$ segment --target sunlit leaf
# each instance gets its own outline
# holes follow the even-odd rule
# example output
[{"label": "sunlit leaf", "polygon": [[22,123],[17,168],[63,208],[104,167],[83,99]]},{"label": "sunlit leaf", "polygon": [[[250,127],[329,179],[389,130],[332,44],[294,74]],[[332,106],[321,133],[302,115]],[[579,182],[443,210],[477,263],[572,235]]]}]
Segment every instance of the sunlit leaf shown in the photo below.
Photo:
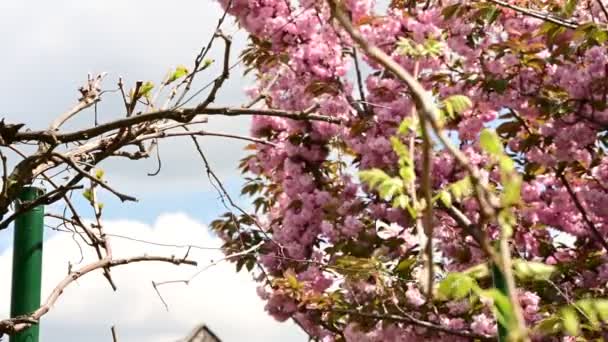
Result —
[{"label": "sunlit leaf", "polygon": [[502,144],[500,140],[497,134],[493,131],[488,129],[484,129],[480,135],[480,144],[481,148],[485,150],[489,154],[498,156],[503,154],[503,150]]},{"label": "sunlit leaf", "polygon": [[544,280],[548,280],[558,270],[555,266],[539,262],[528,261],[521,259],[516,259],[512,261],[515,274],[518,278],[523,279]]},{"label": "sunlit leaf", "polygon": [[566,307],[561,310],[561,314],[563,326],[566,332],[571,336],[575,336],[579,334],[579,325],[580,323],[577,312],[571,307]]},{"label": "sunlit leaf", "polygon": [[187,75],[188,74],[188,70],[185,66],[181,65],[175,69],[175,70],[167,79],[165,83],[165,84],[169,84],[180,78],[181,78]]},{"label": "sunlit leaf", "polygon": [[450,273],[439,283],[438,292],[439,296],[445,299],[461,299],[471,294],[477,287],[476,281],[471,277],[467,275],[460,273]]}]

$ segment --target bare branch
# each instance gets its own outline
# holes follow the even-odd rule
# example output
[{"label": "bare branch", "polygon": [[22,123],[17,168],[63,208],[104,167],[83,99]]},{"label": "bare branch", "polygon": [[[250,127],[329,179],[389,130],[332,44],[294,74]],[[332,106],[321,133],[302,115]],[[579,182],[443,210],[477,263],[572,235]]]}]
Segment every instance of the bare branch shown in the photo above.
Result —
[{"label": "bare branch", "polygon": [[85,109],[95,104],[100,101],[101,87],[101,83],[106,73],[98,74],[94,79],[89,73],[85,86],[81,87],[79,90],[82,95],[77,104],[72,108],[54,120],[49,127],[49,131],[54,131],[58,129],[66,122]]},{"label": "bare branch", "polygon": [[207,97],[199,106],[205,108],[210,104],[214,102],[217,93],[224,83],[229,77],[230,65],[230,50],[232,42],[232,39],[218,30],[215,35],[222,38],[225,42],[225,46],[223,62],[223,69],[221,75],[215,79],[213,86]]},{"label": "bare branch", "polygon": [[499,0],[487,0],[502,7],[510,9],[525,15],[539,19],[561,26],[571,29],[576,29],[580,24],[571,21],[567,21],[556,17],[550,14],[541,12],[511,4],[505,1]]},{"label": "bare branch", "polygon": [[49,192],[43,195],[32,201],[23,202],[18,209],[0,223],[0,230],[7,228],[18,216],[31,209],[39,205],[49,204],[56,200],[57,197],[62,197],[65,193],[69,191],[83,188],[83,185],[78,185],[68,186],[60,185],[60,186]]},{"label": "bare branch", "polygon": [[111,259],[105,258],[96,262],[87,265],[76,271],[70,273],[56,286],[47,299],[44,304],[30,315],[23,317],[18,317],[0,321],[0,332],[10,334],[16,333],[28,328],[33,324],[37,324],[41,317],[48,313],[61,295],[70,284],[85,275],[95,270],[100,269],[109,268],[141,262],[158,262],[171,263],[177,265],[185,264],[195,266],[198,264],[194,261],[175,257],[151,256],[144,255],[129,258],[119,259]]},{"label": "bare branch", "polygon": [[112,340],[114,342],[118,342],[118,339],[116,331],[114,324],[111,328]]},{"label": "bare branch", "polygon": [[211,132],[203,130],[198,131],[176,132],[167,132],[165,131],[147,135],[142,136],[135,140],[136,142],[160,138],[178,137],[195,136],[210,136],[228,138],[246,141],[271,146],[276,146],[275,144],[267,140],[244,136],[225,133]]},{"label": "bare branch", "polygon": [[564,185],[568,193],[575,205],[577,209],[581,214],[583,220],[597,241],[597,242],[601,244],[604,249],[608,252],[608,242],[604,238],[601,233],[593,223],[589,217],[587,212],[574,191],[566,177],[563,172],[558,172],[558,176],[561,181]]},{"label": "bare branch", "polygon": [[184,98],[187,93],[190,89],[193,81],[197,73],[204,70],[205,66],[201,67],[201,65],[204,61],[206,56],[212,47],[214,40],[220,36],[217,34],[221,32],[221,27],[224,22],[229,10],[232,6],[233,0],[229,0],[224,11],[217,24],[213,35],[209,40],[206,46],[202,47],[201,50],[195,59],[194,67],[192,72],[188,75],[186,77],[178,87],[185,83],[186,85],[184,90],[176,102],[176,106],[179,106],[181,102]]},{"label": "bare branch", "polygon": [[320,121],[337,124],[343,123],[342,119],[334,117],[304,112],[294,112],[272,109],[237,108],[225,107],[197,107],[188,109],[162,110],[129,117],[103,124],[96,127],[90,128],[68,133],[61,133],[53,134],[47,131],[18,132],[15,136],[13,141],[40,141],[50,143],[58,142],[65,143],[79,141],[85,139],[90,139],[121,128],[129,127],[144,123],[165,119],[181,122],[186,122],[191,120],[198,115],[218,115],[231,116],[254,115],[271,116],[278,117],[300,121]]},{"label": "bare branch", "polygon": [[71,167],[77,172],[86,178],[99,185],[110,192],[118,197],[122,202],[129,201],[137,202],[137,198],[123,193],[119,192],[108,185],[102,180],[90,175],[89,171],[83,169],[79,167],[75,161],[70,158],[58,153],[52,153],[53,156],[59,158]]}]

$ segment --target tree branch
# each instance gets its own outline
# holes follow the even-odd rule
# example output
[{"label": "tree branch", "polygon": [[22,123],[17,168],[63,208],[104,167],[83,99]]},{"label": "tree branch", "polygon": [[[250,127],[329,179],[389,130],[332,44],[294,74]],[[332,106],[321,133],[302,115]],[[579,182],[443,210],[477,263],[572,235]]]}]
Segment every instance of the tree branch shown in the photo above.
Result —
[{"label": "tree branch", "polygon": [[109,259],[105,258],[85,266],[76,271],[69,273],[55,288],[51,293],[43,305],[31,314],[26,316],[21,316],[0,321],[0,333],[5,333],[11,335],[24,330],[35,324],[37,324],[41,317],[48,313],[64,291],[70,284],[88,273],[98,269],[110,268],[118,266],[141,262],[153,262],[151,261],[170,263],[177,265],[185,264],[195,266],[198,264],[194,261],[175,257],[151,256],[144,255],[129,258],[119,259]]},{"label": "tree branch", "polygon": [[502,7],[510,9],[525,15],[539,19],[561,26],[571,29],[575,29],[578,28],[579,24],[574,22],[568,21],[563,20],[554,16],[550,14],[537,11],[510,4],[507,2],[500,0],[487,0],[493,3]]},{"label": "tree branch", "polygon": [[118,129],[159,120],[172,120],[180,122],[190,119],[198,115],[218,115],[231,116],[254,115],[271,116],[300,121],[320,121],[337,124],[343,123],[342,119],[334,117],[316,114],[306,113],[305,111],[299,112],[294,112],[272,109],[235,108],[227,107],[219,107],[201,108],[197,107],[188,109],[162,110],[129,117],[117,120],[94,127],[67,133],[60,133],[54,134],[47,131],[41,131],[19,132],[15,134],[13,141],[38,141],[50,143],[60,142],[61,143],[68,143],[93,138]]}]

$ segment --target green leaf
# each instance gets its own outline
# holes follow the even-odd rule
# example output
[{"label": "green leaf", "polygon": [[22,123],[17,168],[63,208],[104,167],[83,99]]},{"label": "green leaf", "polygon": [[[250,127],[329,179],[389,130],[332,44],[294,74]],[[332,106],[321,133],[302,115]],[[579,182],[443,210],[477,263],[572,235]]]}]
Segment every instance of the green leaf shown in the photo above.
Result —
[{"label": "green leaf", "polygon": [[336,260],[335,265],[335,271],[341,274],[357,278],[368,278],[379,270],[379,265],[374,259],[368,258],[360,258],[352,256],[347,255],[341,257]]},{"label": "green leaf", "polygon": [[99,180],[102,180],[105,174],[104,170],[100,169],[97,169],[95,174],[95,178]]},{"label": "green leaf", "polygon": [[509,173],[515,170],[515,164],[511,158],[505,155],[504,155],[499,158],[499,163],[501,171],[501,172],[505,173]]},{"label": "green leaf", "polygon": [[563,12],[566,17],[571,17],[573,14],[576,8],[578,1],[579,0],[567,0],[563,9]]},{"label": "green leaf", "polygon": [[579,333],[579,327],[580,323],[579,318],[576,312],[572,307],[568,306],[569,307],[562,308],[560,312],[564,328],[567,333],[572,336],[577,336]]},{"label": "green leaf", "polygon": [[446,20],[448,20],[453,17],[454,17],[461,12],[462,8],[462,4],[459,2],[455,3],[455,4],[444,7],[442,11],[442,14]]},{"label": "green leaf", "polygon": [[439,283],[438,292],[440,297],[447,300],[452,299],[456,299],[456,300],[464,298],[469,295],[475,290],[477,289],[477,284],[475,280],[471,277],[467,275],[460,273],[450,273]]},{"label": "green leaf", "polygon": [[185,66],[181,65],[175,69],[175,70],[167,79],[165,83],[165,84],[169,84],[177,80],[178,79],[187,75],[189,71],[188,70]]},{"label": "green leaf", "polygon": [[411,40],[403,37],[400,37],[397,43],[397,52],[402,55],[411,56],[415,54],[416,52],[415,46],[413,45]]},{"label": "green leaf", "polygon": [[514,259],[513,264],[514,272],[517,277],[521,279],[544,280],[550,279],[554,272],[558,269],[554,266],[539,262],[528,261],[521,259]]},{"label": "green leaf", "polygon": [[454,118],[456,114],[460,114],[465,111],[472,107],[472,103],[470,99],[466,96],[462,95],[453,95],[443,100],[443,104],[447,113],[450,118]]},{"label": "green leaf", "polygon": [[444,46],[441,42],[432,38],[428,38],[424,43],[424,46],[425,54],[431,56],[438,56],[442,53]]},{"label": "green leaf", "polygon": [[488,129],[484,129],[480,135],[480,144],[481,148],[491,155],[500,156],[503,154],[503,147],[499,137],[496,132]]},{"label": "green leaf", "polygon": [[361,181],[369,185],[373,189],[377,190],[380,196],[385,199],[389,199],[396,195],[402,194],[403,190],[404,184],[403,180],[398,178],[393,178],[389,176],[383,171],[379,169],[372,169],[370,170],[360,171],[359,174]]},{"label": "green leaf", "polygon": [[365,170],[359,172],[359,176],[360,180],[368,185],[372,188],[376,188],[380,184],[392,178],[386,174],[383,170],[375,168],[376,169]]},{"label": "green leaf", "polygon": [[148,98],[150,95],[151,91],[154,87],[154,85],[152,82],[148,81],[147,81],[140,87],[138,93],[137,98],[144,97]]},{"label": "green leaf", "polygon": [[402,166],[399,170],[400,177],[402,178],[405,183],[411,183],[416,177],[414,167],[409,165],[405,165],[407,166]]},{"label": "green leaf", "polygon": [[416,263],[417,259],[416,257],[411,257],[401,260],[395,269],[394,272],[400,275],[405,276],[409,275],[413,267]]},{"label": "green leaf", "polygon": [[413,132],[416,130],[415,125],[415,119],[412,117],[405,117],[407,118],[403,119],[398,128],[398,133],[404,135],[408,133]]},{"label": "green leaf", "polygon": [[461,272],[462,273],[475,279],[481,279],[486,278],[490,276],[490,271],[487,263],[483,263],[471,267]]},{"label": "green leaf", "polygon": [[444,206],[448,208],[451,208],[452,204],[452,197],[450,193],[450,192],[444,190],[439,193],[439,198]]},{"label": "green leaf", "polygon": [[511,173],[504,176],[502,181],[503,189],[501,200],[503,206],[508,206],[516,204],[520,202],[521,196],[521,192],[522,178],[516,174]]},{"label": "green leaf", "polygon": [[406,195],[402,194],[395,197],[392,202],[392,206],[395,208],[405,209],[408,207],[409,203],[409,197]]},{"label": "green leaf", "polygon": [[93,195],[91,189],[85,189],[82,194],[84,198],[88,200],[89,202],[93,202]]},{"label": "green leaf", "polygon": [[412,40],[404,37],[400,37],[397,43],[397,52],[403,55],[415,57],[434,56],[440,55],[443,50],[443,43],[430,37],[421,44],[419,44]]},{"label": "green leaf", "polygon": [[604,322],[608,321],[608,299],[586,299],[593,302],[593,306],[596,311],[600,317],[600,319]]},{"label": "green leaf", "polygon": [[584,316],[588,321],[593,329],[600,329],[601,327],[600,322],[606,322],[608,318],[608,300],[604,299],[597,299],[587,298],[575,302],[572,306],[574,306],[584,313],[583,317]]},{"label": "green leaf", "polygon": [[391,144],[393,149],[400,159],[401,162],[411,164],[411,158],[409,149],[396,137],[392,137],[390,138]]},{"label": "green leaf", "polygon": [[464,198],[472,194],[473,191],[472,184],[469,177],[468,176],[456,182],[452,183],[449,187],[454,197],[457,201],[461,201]]},{"label": "green leaf", "polygon": [[562,324],[562,319],[554,315],[540,321],[533,329],[533,331],[541,335],[552,335],[557,333],[561,331],[563,327]]},{"label": "green leaf", "polygon": [[299,288],[299,282],[296,277],[292,272],[286,272],[285,277],[285,278],[290,286],[290,287],[295,289]]},{"label": "green leaf", "polygon": [[214,61],[215,60],[208,58],[203,61],[203,65],[202,67],[203,69],[208,68],[212,63],[213,65]]},{"label": "green leaf", "polygon": [[380,196],[385,199],[389,199],[396,195],[401,194],[403,190],[404,184],[401,179],[394,178],[390,178],[390,179],[380,184],[377,189]]}]

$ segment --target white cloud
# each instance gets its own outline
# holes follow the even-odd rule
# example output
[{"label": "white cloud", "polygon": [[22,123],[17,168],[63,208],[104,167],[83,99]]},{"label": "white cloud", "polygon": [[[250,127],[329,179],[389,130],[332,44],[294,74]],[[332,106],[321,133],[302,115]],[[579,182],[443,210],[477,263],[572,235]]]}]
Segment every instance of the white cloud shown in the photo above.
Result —
[{"label": "white cloud", "polygon": [[[202,273],[187,286],[183,284],[172,284],[159,287],[171,310],[166,312],[150,282],[188,278],[201,268],[222,256],[217,250],[203,251],[192,249],[189,256],[199,262],[198,268],[160,264],[134,264],[114,268],[112,273],[119,290],[113,293],[100,272],[86,275],[68,288],[51,311],[43,318],[41,328],[41,339],[49,341],[110,341],[110,325],[116,325],[121,341],[173,341],[184,336],[197,324],[206,323],[225,341],[306,341],[305,336],[292,323],[277,323],[263,311],[263,303],[255,294],[255,285],[248,274],[236,274],[232,264],[220,264]],[[173,244],[191,244],[217,247],[222,243],[209,234],[207,227],[181,214],[166,214],[159,217],[153,226],[127,220],[106,222],[106,232],[159,242]],[[43,301],[56,283],[66,275],[68,260],[75,264],[80,258],[80,252],[69,233],[57,233],[47,240],[44,246]],[[112,241],[115,257],[127,257],[146,253],[150,255],[184,255],[185,249],[153,246],[115,237]],[[0,285],[0,317],[7,317],[11,282],[3,281]],[[9,248],[0,257],[0,267],[3,279],[9,279],[12,252]],[[93,254],[87,252],[84,262],[94,260]]]}]

